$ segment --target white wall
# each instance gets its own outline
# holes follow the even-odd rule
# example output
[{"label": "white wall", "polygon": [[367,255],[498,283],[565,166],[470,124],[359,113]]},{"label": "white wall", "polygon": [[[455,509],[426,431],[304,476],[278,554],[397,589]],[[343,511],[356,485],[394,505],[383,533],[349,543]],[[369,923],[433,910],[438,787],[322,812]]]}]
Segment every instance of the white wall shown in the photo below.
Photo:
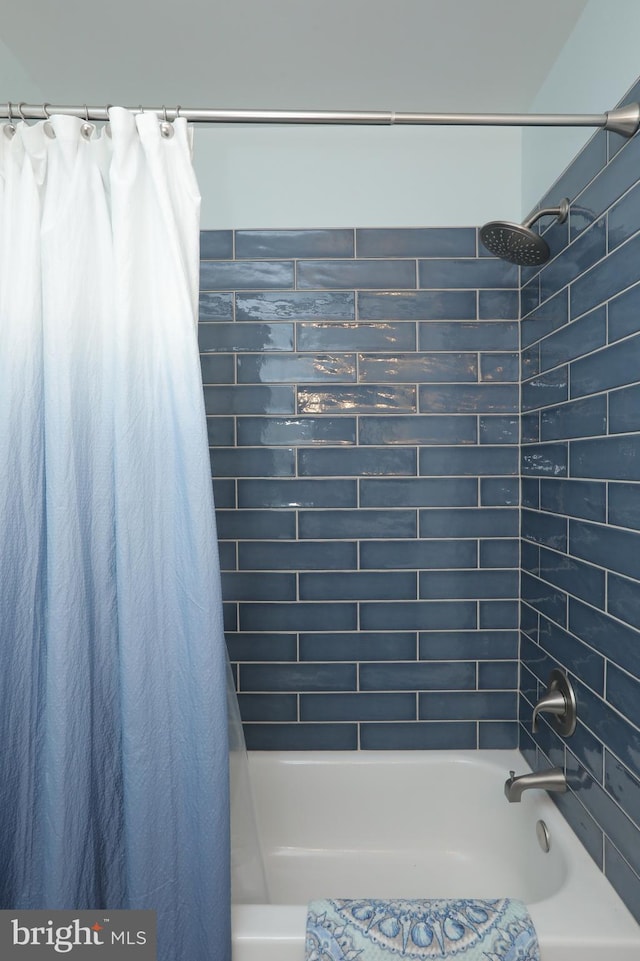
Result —
[{"label": "white wall", "polygon": [[[530,108],[530,112],[552,112],[603,113],[615,107],[640,74],[640,58],[638,54],[638,39],[640,35],[640,0],[590,0]],[[530,211],[558,178],[594,132],[587,128],[547,129],[529,128],[524,131],[522,152],[523,216]]]},{"label": "white wall", "polygon": [[521,131],[512,128],[332,127],[197,127],[195,135],[195,164],[203,199],[202,228],[297,228],[359,226],[467,226],[502,217],[517,220],[521,207]]}]

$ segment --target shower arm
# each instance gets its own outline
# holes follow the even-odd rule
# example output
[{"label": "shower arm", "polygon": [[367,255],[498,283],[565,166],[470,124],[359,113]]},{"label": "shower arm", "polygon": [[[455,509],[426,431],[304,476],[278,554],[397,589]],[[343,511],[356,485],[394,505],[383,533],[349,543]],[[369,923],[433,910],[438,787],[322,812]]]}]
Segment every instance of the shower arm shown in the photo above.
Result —
[{"label": "shower arm", "polygon": [[[144,112],[156,113],[160,119],[171,121],[180,116],[193,123],[384,125],[542,126],[569,127],[599,127],[627,137],[633,136],[640,127],[640,104],[632,103],[601,114],[517,114],[495,113],[427,113],[384,111],[268,110],[176,108],[161,107],[145,108]],[[107,121],[109,117],[109,106],[33,104],[0,103],[0,119],[42,120],[53,114],[76,116],[88,121]],[[126,108],[134,112],[141,112],[144,108],[140,107]]]},{"label": "shower arm", "polygon": [[565,223],[569,212],[569,201],[565,197],[558,206],[546,208],[538,211],[522,223],[523,228],[530,228],[539,220],[543,217],[550,216],[556,217],[558,223]]}]

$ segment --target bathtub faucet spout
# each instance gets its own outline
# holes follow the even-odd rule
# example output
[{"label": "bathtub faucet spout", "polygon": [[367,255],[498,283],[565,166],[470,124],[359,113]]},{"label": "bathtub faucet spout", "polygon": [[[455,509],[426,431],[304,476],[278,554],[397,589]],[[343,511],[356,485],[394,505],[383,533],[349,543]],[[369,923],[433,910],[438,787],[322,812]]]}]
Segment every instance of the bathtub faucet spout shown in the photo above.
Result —
[{"label": "bathtub faucet spout", "polygon": [[530,789],[539,789],[560,793],[567,792],[567,783],[565,775],[561,768],[556,767],[548,770],[526,774],[516,777],[514,771],[510,771],[510,776],[505,783],[504,790],[508,802],[520,802],[523,792]]}]

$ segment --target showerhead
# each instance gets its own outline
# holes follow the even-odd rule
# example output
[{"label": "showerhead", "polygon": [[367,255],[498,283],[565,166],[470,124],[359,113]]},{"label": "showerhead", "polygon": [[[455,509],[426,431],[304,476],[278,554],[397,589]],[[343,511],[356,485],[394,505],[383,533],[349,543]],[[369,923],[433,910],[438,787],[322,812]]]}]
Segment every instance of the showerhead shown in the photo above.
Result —
[{"label": "showerhead", "polygon": [[481,228],[480,235],[481,242],[489,252],[502,259],[520,266],[535,266],[545,263],[550,255],[550,249],[545,240],[531,229],[532,225],[544,216],[555,216],[559,224],[565,221],[569,210],[569,201],[565,198],[558,207],[545,209],[537,213],[522,224],[518,224],[504,221],[496,221],[488,223]]}]

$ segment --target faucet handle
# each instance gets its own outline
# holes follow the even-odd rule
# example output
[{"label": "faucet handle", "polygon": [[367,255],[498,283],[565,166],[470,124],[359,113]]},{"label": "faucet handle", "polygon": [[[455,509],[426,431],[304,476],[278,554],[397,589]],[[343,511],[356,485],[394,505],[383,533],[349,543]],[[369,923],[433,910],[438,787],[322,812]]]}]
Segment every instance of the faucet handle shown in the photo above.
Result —
[{"label": "faucet handle", "polygon": [[532,718],[532,734],[537,732],[538,717],[540,713],[548,713],[555,716],[554,725],[559,733],[568,738],[575,730],[577,718],[577,707],[575,695],[568,677],[561,670],[553,670],[550,676],[547,690],[534,707]]}]

